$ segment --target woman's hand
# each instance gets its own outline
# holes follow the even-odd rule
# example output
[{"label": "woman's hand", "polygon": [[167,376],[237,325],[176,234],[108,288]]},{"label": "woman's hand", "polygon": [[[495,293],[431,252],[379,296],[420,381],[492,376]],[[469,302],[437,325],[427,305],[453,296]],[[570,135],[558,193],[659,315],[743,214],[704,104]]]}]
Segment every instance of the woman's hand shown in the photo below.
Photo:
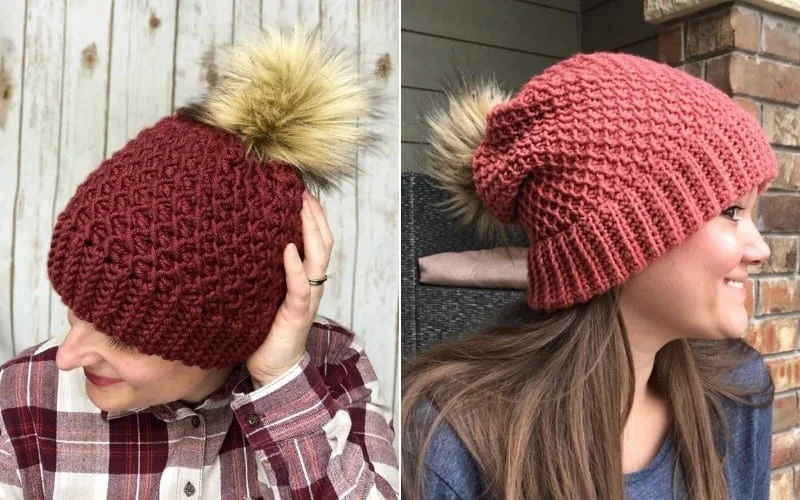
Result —
[{"label": "woman's hand", "polygon": [[323,278],[326,274],[333,244],[333,239],[328,225],[319,201],[307,191],[303,195],[303,203],[301,215],[305,261],[300,259],[296,246],[291,243],[285,248],[283,256],[287,287],[287,294],[277,313],[270,330],[264,342],[247,360],[247,368],[255,383],[261,386],[266,385],[287,371],[301,359],[305,351],[305,345],[310,328],[318,310],[323,290],[323,285],[311,285],[309,281]]}]

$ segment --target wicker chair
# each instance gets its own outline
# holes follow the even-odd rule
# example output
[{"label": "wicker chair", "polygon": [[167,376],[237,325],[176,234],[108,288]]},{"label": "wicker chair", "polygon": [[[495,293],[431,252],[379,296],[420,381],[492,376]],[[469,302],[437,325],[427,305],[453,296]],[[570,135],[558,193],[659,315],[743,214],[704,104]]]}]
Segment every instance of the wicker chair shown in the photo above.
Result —
[{"label": "wicker chair", "polygon": [[[425,349],[446,339],[463,335],[494,319],[498,311],[514,303],[524,300],[524,292],[517,290],[499,290],[426,285],[419,282],[418,257],[449,251],[461,251],[489,248],[493,245],[479,241],[473,228],[463,228],[445,214],[436,205],[444,199],[445,193],[433,184],[429,176],[414,172],[403,172],[401,182],[401,288],[402,356],[404,360],[413,358]],[[524,235],[514,235],[511,244],[527,246]]]}]

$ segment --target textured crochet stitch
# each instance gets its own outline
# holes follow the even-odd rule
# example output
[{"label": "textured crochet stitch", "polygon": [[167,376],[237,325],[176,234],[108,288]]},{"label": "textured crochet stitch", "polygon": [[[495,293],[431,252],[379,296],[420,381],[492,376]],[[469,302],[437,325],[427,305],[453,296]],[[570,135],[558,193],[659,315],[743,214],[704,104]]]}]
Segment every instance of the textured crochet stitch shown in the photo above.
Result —
[{"label": "textured crochet stitch", "polygon": [[250,154],[236,137],[218,129],[178,116],[170,116],[147,128],[89,175],[57,219],[47,263],[51,285],[79,318],[86,318],[97,329],[137,348],[141,352],[206,368],[232,366],[260,345],[286,292],[282,255],[284,247],[292,241],[302,250],[300,215],[304,183],[295,169],[278,161],[266,166]]},{"label": "textured crochet stitch", "polygon": [[583,302],[620,284],[690,236],[732,202],[756,186],[761,191],[778,172],[775,156],[757,121],[723,93],[706,82],[663,64],[627,54],[578,54],[551,67],[529,81],[512,99],[494,107],[488,115],[485,135],[473,158],[473,176],[479,197],[497,220],[521,224],[530,238],[528,304],[535,309],[552,310]]},{"label": "textured crochet stitch", "polygon": [[259,39],[227,48],[219,74],[200,101],[191,103],[147,128],[88,175],[57,219],[48,256],[48,274],[53,288],[80,319],[93,324],[96,329],[144,353],[206,369],[231,367],[249,357],[263,343],[286,292],[283,253],[289,242],[294,243],[303,258],[301,212],[305,186],[334,187],[355,173],[355,148],[372,146],[375,137],[359,124],[359,118],[372,113],[379,95],[359,74],[356,59],[330,41],[299,27],[288,31],[266,30]]}]

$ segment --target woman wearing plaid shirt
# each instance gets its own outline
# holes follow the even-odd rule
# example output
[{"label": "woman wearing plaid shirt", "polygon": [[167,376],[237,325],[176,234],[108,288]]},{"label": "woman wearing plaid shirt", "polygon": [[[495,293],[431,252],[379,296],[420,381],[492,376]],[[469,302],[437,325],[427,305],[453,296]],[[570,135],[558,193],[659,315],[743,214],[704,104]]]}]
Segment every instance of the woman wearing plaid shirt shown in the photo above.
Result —
[{"label": "woman wearing plaid shirt", "polygon": [[396,498],[398,476],[389,408],[377,398],[377,381],[369,361],[348,330],[328,320],[314,321],[334,240],[319,203],[304,187],[310,184],[324,187],[341,172],[335,170],[348,153],[341,146],[363,145],[355,118],[365,110],[368,96],[338,54],[331,53],[316,39],[297,32],[291,36],[273,33],[259,45],[232,51],[229,73],[223,75],[204,102],[157,122],[90,175],[58,218],[47,264],[51,283],[69,309],[68,335],[30,348],[0,367],[0,499],[328,498]]}]

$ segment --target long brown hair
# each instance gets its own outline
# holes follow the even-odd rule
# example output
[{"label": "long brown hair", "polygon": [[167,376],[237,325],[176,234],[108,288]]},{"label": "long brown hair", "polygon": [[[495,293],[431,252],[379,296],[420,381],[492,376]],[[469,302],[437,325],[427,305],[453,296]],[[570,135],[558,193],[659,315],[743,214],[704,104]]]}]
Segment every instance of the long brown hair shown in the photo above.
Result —
[{"label": "long brown hair", "polygon": [[[519,307],[508,324],[492,327],[457,341],[438,345],[404,367],[402,392],[403,488],[405,498],[422,498],[424,459],[437,426],[444,420],[453,428],[481,470],[492,498],[534,499],[625,498],[621,436],[633,402],[634,384],[631,351],[619,313],[619,289],[614,289],[583,304],[546,314]],[[764,406],[772,403],[772,380],[762,387],[745,387],[730,380],[730,370],[744,361],[753,351],[741,341],[706,341],[681,339],[670,342],[658,352],[649,384],[669,399],[673,434],[689,497],[696,500],[727,499],[727,488],[722,465],[728,433],[722,403],[724,398],[752,406]],[[431,403],[439,412],[432,422],[419,423],[416,410]]]}]

